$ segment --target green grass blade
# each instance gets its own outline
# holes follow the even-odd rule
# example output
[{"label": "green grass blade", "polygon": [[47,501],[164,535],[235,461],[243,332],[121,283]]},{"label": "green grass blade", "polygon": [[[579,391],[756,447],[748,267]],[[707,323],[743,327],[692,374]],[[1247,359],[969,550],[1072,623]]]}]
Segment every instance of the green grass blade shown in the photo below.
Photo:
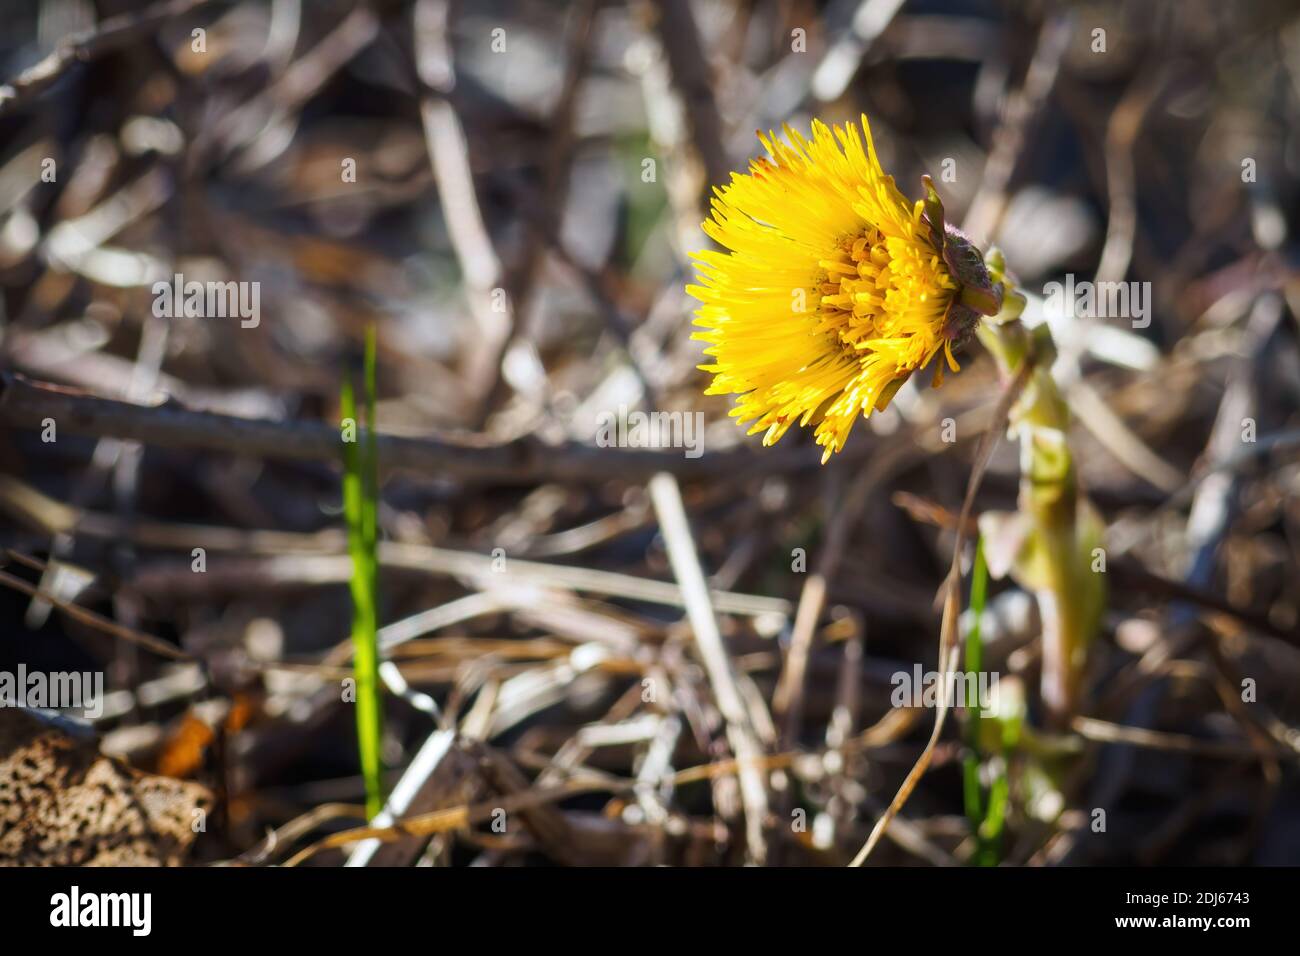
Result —
[{"label": "green grass blade", "polygon": [[987,812],[978,832],[978,864],[982,866],[996,866],[1000,859],[1002,835],[1009,798],[1009,784],[1004,761],[1000,759],[995,762],[999,770],[994,777],[990,789]]},{"label": "green grass blade", "polygon": [[[382,808],[384,799],[381,778],[382,704],[379,678],[378,619],[377,505],[378,489],[376,441],[374,433],[375,381],[375,351],[373,328],[367,338],[365,381],[366,430],[357,433],[357,441],[343,443],[344,467],[343,494],[349,551],[353,565],[350,585],[353,607],[354,676],[356,684],[356,719],[359,754],[366,791],[367,814],[373,818]],[[351,381],[345,378],[341,395],[341,414],[359,424],[356,401]]]},{"label": "green grass blade", "polygon": [[[993,811],[992,798],[986,809],[979,777],[981,758],[981,710],[976,706],[967,710],[966,752],[963,761],[963,794],[965,811],[972,830],[978,840],[975,861],[980,865],[987,865],[990,857],[984,835],[987,811]],[[977,539],[972,572],[970,603],[972,622],[966,637],[964,652],[965,671],[979,673],[982,669],[982,644],[981,625],[987,597],[988,575],[981,538]],[[996,852],[994,852],[992,865],[996,865]]]},{"label": "green grass blade", "polygon": [[[969,709],[967,715],[967,751],[963,761],[963,791],[965,810],[973,832],[977,832],[983,817],[982,795],[979,780],[979,744],[981,715],[978,709]],[[970,606],[973,620],[965,641],[964,667],[967,672],[978,672],[982,665],[982,643],[980,630],[987,590],[987,569],[983,555],[983,541],[980,537],[976,543],[971,589]]]}]

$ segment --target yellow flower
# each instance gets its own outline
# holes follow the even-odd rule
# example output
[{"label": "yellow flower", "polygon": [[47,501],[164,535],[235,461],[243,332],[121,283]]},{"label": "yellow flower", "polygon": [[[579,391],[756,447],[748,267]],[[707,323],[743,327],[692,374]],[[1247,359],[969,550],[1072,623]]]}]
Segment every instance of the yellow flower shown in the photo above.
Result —
[{"label": "yellow flower", "polygon": [[715,190],[711,219],[702,224],[706,234],[729,252],[703,251],[695,255],[699,283],[686,290],[703,304],[696,312],[696,338],[708,342],[712,364],[699,366],[714,376],[707,394],[737,394],[731,415],[743,423],[754,421],[750,434],[765,430],[764,445],[775,443],[793,423],[815,425],[816,443],[825,447],[823,461],[842,448],[857,417],[885,407],[913,371],[924,368],[942,351],[934,382],[941,382],[943,359],[957,372],[953,350],[971,331],[980,313],[992,314],[996,295],[979,255],[957,230],[943,224],[942,207],[927,178],[928,201],[909,202],[881,169],[864,115],[865,140],[854,123],[832,129],[814,120],[811,141],[785,126],[786,141],[758,134],[770,157],[752,161],[748,174],[733,173],[731,183]]}]

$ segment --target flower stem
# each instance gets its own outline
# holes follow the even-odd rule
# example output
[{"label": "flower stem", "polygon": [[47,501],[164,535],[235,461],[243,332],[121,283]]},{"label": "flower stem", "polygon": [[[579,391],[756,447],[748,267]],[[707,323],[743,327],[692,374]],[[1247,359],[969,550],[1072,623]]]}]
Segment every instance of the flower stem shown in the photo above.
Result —
[{"label": "flower stem", "polygon": [[[1043,634],[1041,696],[1050,725],[1062,730],[1078,711],[1088,648],[1100,622],[1105,599],[1103,578],[1104,554],[1100,551],[1101,525],[1086,497],[1081,493],[1067,437],[1070,418],[1068,403],[1050,373],[1056,350],[1046,325],[1030,329],[1018,319],[1024,299],[1008,285],[1008,307],[999,315],[980,324],[977,334],[1007,376],[1017,374],[1025,362],[1033,363],[1030,381],[1011,415],[1011,431],[1021,442],[1021,473],[1018,514],[1014,520],[1020,536],[1011,571],[1019,583],[1033,591],[1039,605]],[[990,272],[1005,283],[1000,255],[994,250],[989,257]]]}]

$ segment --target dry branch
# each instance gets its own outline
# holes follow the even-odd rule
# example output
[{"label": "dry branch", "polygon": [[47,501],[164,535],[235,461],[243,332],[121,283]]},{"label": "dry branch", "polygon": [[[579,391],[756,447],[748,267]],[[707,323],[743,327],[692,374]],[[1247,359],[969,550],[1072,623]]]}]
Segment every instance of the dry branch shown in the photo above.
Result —
[{"label": "dry branch", "polygon": [[0,118],[20,107],[25,100],[35,96],[51,86],[76,63],[88,61],[123,46],[167,21],[209,4],[213,0],[169,0],[136,13],[125,14],[105,20],[100,28],[65,38],[51,54],[23,72],[10,83],[0,86]]},{"label": "dry branch", "polygon": [[[42,428],[49,418],[60,433],[134,440],[159,447],[195,449],[258,458],[321,461],[337,461],[341,454],[341,433],[337,427],[321,422],[284,422],[242,418],[188,410],[173,402],[153,406],[137,405],[29,379],[15,373],[0,373],[0,423],[15,427]],[[597,447],[574,442],[550,446],[530,436],[502,444],[461,444],[432,437],[411,437],[380,434],[377,443],[382,468],[409,468],[436,477],[517,485],[546,480],[597,482],[613,479],[638,480],[664,470],[687,478],[771,472],[816,466],[817,456],[809,451],[771,451],[760,456],[743,449],[714,452],[691,460],[679,452]]]}]

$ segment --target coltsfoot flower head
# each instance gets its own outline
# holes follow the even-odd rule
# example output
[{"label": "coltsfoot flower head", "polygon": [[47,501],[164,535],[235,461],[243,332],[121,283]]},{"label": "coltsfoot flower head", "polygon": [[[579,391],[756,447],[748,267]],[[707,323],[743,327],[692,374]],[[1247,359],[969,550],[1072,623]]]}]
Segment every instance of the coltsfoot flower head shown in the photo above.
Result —
[{"label": "coltsfoot flower head", "polygon": [[731,183],[715,189],[711,216],[702,229],[726,251],[697,252],[698,283],[686,290],[702,303],[694,320],[712,363],[700,367],[714,376],[707,394],[737,394],[731,415],[764,435],[765,446],[777,442],[792,424],[814,425],[817,443],[824,446],[823,462],[842,448],[857,417],[885,408],[908,377],[943,353],[935,368],[934,385],[941,383],[943,363],[960,370],[952,351],[967,339],[982,315],[994,315],[1001,306],[1001,286],[991,282],[981,254],[959,231],[943,222],[943,206],[926,176],[926,199],[910,203],[880,167],[865,115],[861,131],[852,123],[832,128],[814,120],[810,140],[785,126],[785,140],[758,134],[769,155],[752,162],[748,174],[733,173]]}]

